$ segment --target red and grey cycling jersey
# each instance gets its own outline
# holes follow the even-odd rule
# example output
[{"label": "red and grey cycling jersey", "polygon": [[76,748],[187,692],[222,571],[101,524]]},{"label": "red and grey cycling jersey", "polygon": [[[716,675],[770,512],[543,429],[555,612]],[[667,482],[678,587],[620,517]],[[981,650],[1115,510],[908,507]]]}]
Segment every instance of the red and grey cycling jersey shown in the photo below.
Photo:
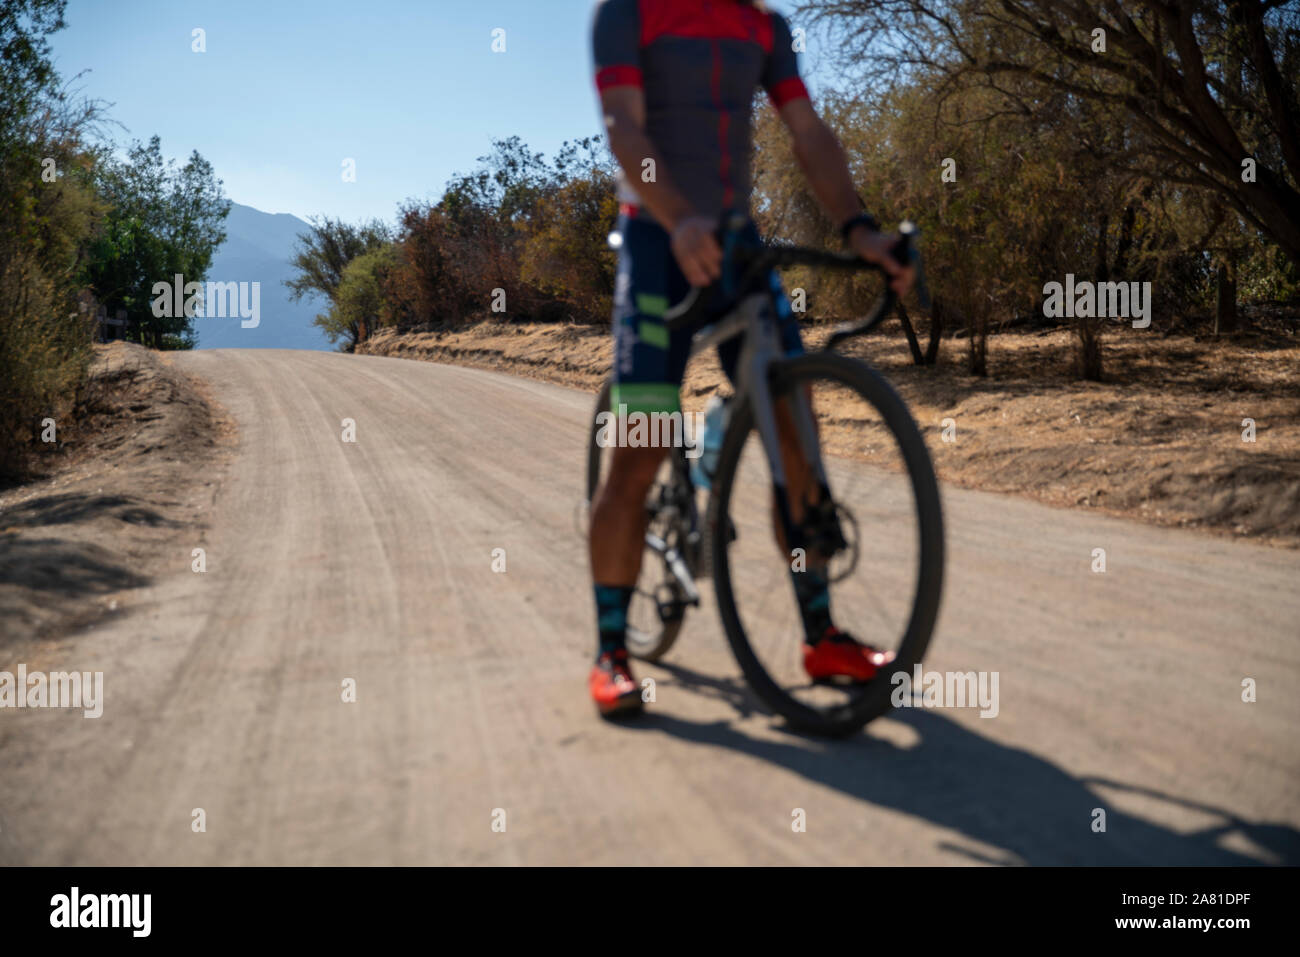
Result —
[{"label": "red and grey cycling jersey", "polygon": [[[647,134],[667,165],[667,174],[699,214],[714,216],[729,208],[747,212],[750,192],[751,108],[754,91],[761,85],[777,108],[794,99],[808,95],[799,75],[790,29],[783,17],[737,0],[602,0],[596,10],[593,37],[597,89],[629,85],[644,89]],[[621,198],[635,203],[634,192],[620,175]]]}]

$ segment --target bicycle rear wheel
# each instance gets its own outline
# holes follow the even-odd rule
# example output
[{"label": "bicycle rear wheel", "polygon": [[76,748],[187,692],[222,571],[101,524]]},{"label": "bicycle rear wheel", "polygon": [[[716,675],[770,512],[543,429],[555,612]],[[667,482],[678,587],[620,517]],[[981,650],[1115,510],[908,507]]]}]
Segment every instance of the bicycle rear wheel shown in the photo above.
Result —
[{"label": "bicycle rear wheel", "polygon": [[775,363],[769,385],[778,408],[802,389],[811,395],[828,482],[845,545],[824,565],[830,583],[831,613],[837,627],[880,649],[894,652],[895,660],[868,683],[813,682],[802,668],[803,629],[790,577],[793,556],[776,543],[771,473],[749,402],[735,410],[721,452],[707,521],[715,531],[730,520],[735,536],[713,536],[713,567],[719,608],[728,640],[751,688],[795,728],[830,735],[852,733],[889,708],[894,674],[911,671],[926,652],[938,612],[944,564],[944,540],[939,491],[925,443],[901,398],[883,378],[864,363],[827,351]]},{"label": "bicycle rear wheel", "polygon": [[[640,572],[628,610],[626,644],[631,656],[648,661],[656,661],[668,652],[676,640],[683,625],[687,604],[685,592],[659,552],[647,546],[643,554]],[[679,490],[671,455],[665,461],[647,497],[648,532],[670,547],[684,552],[689,525],[672,501],[692,493]],[[589,509],[608,470],[613,449],[597,442],[600,429],[599,415],[610,410],[610,384],[606,381],[597,397],[589,438],[586,475],[586,496]]]}]

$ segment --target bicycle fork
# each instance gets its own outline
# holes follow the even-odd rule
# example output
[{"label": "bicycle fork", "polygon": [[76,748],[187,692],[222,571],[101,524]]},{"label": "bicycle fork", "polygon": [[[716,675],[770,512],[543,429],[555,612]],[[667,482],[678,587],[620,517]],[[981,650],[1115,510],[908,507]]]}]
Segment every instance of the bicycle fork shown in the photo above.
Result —
[{"label": "bicycle fork", "polygon": [[751,330],[741,347],[742,388],[751,404],[755,422],[770,468],[778,517],[784,532],[787,550],[793,556],[796,549],[804,549],[807,555],[807,528],[815,527],[818,546],[828,544],[827,557],[846,545],[834,508],[811,404],[803,390],[797,388],[787,400],[803,457],[812,470],[817,492],[816,501],[805,501],[803,521],[795,523],[773,399],[767,379],[774,356],[778,354],[774,323],[751,322]]}]

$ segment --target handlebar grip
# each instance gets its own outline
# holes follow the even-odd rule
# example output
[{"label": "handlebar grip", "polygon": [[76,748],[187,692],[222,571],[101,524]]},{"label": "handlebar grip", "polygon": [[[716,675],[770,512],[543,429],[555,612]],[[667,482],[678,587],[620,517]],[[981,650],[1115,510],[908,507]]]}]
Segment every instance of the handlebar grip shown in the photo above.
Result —
[{"label": "handlebar grip", "polygon": [[916,253],[915,249],[911,246],[910,237],[903,236],[891,249],[890,254],[897,264],[904,267],[912,265],[914,261]]},{"label": "handlebar grip", "polygon": [[909,221],[905,221],[899,227],[900,239],[891,250],[891,254],[900,265],[913,267],[916,275],[914,289],[921,307],[928,310],[932,304],[926,282],[922,255],[914,244],[920,233],[919,227]]},{"label": "handlebar grip", "polygon": [[920,233],[919,228],[913,223],[905,220],[899,227],[900,238],[891,250],[891,254],[898,264],[905,267],[916,263],[919,259],[919,254],[914,244]]}]

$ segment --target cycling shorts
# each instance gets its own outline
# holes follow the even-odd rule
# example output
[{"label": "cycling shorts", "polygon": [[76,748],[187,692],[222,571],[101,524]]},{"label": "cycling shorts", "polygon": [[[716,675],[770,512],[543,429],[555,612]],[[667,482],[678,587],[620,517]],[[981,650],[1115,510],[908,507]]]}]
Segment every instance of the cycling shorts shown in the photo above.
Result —
[{"label": "cycling shorts", "polygon": [[[614,363],[611,407],[627,406],[627,412],[674,412],[680,410],[679,391],[690,353],[691,338],[697,329],[681,329],[671,332],[665,327],[664,313],[685,297],[691,288],[671,252],[669,234],[652,219],[624,214],[620,219],[622,238],[616,277],[613,315]],[[804,353],[798,324],[774,270],[768,276],[783,351],[788,357]],[[725,372],[733,382],[742,339],[737,336],[717,346],[718,358]],[[757,229],[751,221],[741,239],[757,242]]]}]

